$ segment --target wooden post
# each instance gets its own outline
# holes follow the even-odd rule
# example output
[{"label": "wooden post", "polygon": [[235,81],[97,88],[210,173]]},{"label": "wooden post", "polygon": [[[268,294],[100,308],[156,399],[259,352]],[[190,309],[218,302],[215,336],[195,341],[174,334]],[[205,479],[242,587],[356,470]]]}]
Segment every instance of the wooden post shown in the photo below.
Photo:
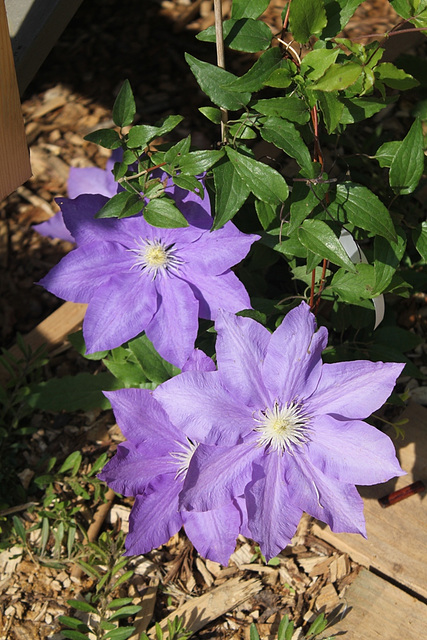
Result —
[{"label": "wooden post", "polygon": [[4,0],[0,0],[0,201],[2,200],[30,177],[31,173],[29,154],[27,146],[14,64],[6,14]]}]

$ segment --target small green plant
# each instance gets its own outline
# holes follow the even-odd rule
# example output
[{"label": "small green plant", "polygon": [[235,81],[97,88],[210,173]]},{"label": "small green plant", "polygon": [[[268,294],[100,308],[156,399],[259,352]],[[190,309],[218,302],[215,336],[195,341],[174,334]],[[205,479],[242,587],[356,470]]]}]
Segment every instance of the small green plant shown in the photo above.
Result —
[{"label": "small green plant", "polygon": [[[193,632],[188,631],[184,628],[182,619],[176,616],[173,621],[167,620],[167,636],[165,633],[157,622],[155,623],[156,639],[159,640],[186,640],[191,636]],[[149,640],[149,636],[145,633],[142,633],[139,640]]]},{"label": "small green plant", "polygon": [[[328,624],[324,614],[323,613],[318,615],[309,628],[305,636],[305,640],[313,640],[316,636],[324,631]],[[294,622],[290,620],[286,614],[280,622],[277,633],[277,640],[291,640],[294,632]],[[254,623],[252,623],[250,629],[250,640],[260,640],[260,636]],[[335,640],[334,636],[330,636],[323,640]]]},{"label": "small green plant", "polygon": [[70,607],[80,614],[80,618],[73,616],[60,616],[59,621],[65,627],[62,631],[63,636],[72,640],[86,640],[90,637],[99,640],[126,640],[136,631],[134,626],[121,626],[121,622],[133,616],[141,610],[140,606],[132,604],[132,598],[126,597],[117,597],[119,587],[130,580],[134,573],[132,569],[127,569],[130,559],[122,556],[124,548],[124,535],[121,531],[116,535],[110,532],[103,532],[96,543],[89,543],[84,548],[86,560],[79,559],[78,563],[85,573],[96,581],[95,591],[87,594],[83,600],[73,599],[67,601]]},{"label": "small green plant", "polygon": [[6,383],[0,385],[0,448],[2,452],[2,463],[0,469],[0,510],[4,510],[16,503],[22,503],[26,501],[26,495],[18,476],[20,454],[27,445],[26,437],[35,432],[36,428],[24,422],[34,412],[28,401],[30,390],[29,385],[39,381],[41,377],[41,370],[47,361],[44,345],[35,350],[25,343],[21,335],[17,333],[16,342],[21,355],[15,355],[10,351],[3,349],[0,358],[0,367],[6,371]]}]

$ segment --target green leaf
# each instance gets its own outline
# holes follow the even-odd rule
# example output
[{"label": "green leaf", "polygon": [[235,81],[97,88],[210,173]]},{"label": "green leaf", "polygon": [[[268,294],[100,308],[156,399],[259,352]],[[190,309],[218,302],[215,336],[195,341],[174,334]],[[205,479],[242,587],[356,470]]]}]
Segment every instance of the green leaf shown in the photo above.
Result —
[{"label": "green leaf", "polygon": [[309,628],[307,632],[308,636],[313,635],[313,636],[323,632],[327,625],[327,621],[324,614],[323,613],[319,615],[316,618]]},{"label": "green leaf", "polygon": [[124,627],[122,628],[118,628],[108,632],[103,638],[102,640],[126,640],[135,632],[135,627]]},{"label": "green leaf", "polygon": [[85,136],[84,135],[84,139],[99,145],[105,148],[112,149],[118,149],[121,145],[121,139],[119,135],[115,130],[111,129],[101,129],[90,133]]},{"label": "green leaf", "polygon": [[338,48],[334,49],[316,49],[307,53],[302,60],[300,70],[301,75],[306,76],[309,80],[314,81],[318,80],[326,71],[331,65],[335,63],[337,57],[340,52]]},{"label": "green leaf", "polygon": [[303,100],[295,96],[289,96],[287,97],[282,97],[258,100],[253,104],[253,108],[258,112],[264,115],[271,116],[278,116],[287,120],[300,124],[304,124],[308,122],[310,118],[310,110]]},{"label": "green leaf", "polygon": [[416,188],[424,170],[424,142],[422,126],[420,120],[416,119],[401,144],[391,164],[389,176],[390,185],[396,193],[403,195],[412,193]]},{"label": "green leaf", "polygon": [[275,70],[274,70],[272,74],[265,80],[263,84],[270,87],[279,88],[287,88],[292,83],[294,74],[287,68],[280,68]]},{"label": "green leaf", "polygon": [[[254,53],[265,50],[270,46],[272,35],[270,28],[263,22],[248,18],[232,19],[224,21],[222,26],[223,30],[224,44],[231,49],[250,53]],[[198,40],[206,42],[216,42],[216,37],[215,26],[213,25],[195,36]]]},{"label": "green leaf", "polygon": [[24,526],[22,522],[19,517],[15,516],[13,516],[13,525],[17,535],[21,539],[25,546],[26,542],[26,531]]},{"label": "green leaf", "polygon": [[400,351],[405,352],[412,350],[422,342],[422,338],[409,331],[397,326],[383,326],[373,332],[373,339],[375,343],[387,345],[398,345]]},{"label": "green leaf", "polygon": [[319,106],[323,116],[328,133],[332,133],[342,121],[342,117],[344,106],[341,100],[334,93],[322,92],[318,91],[317,95]]},{"label": "green leaf", "polygon": [[255,200],[255,208],[260,222],[264,230],[266,230],[271,227],[274,222],[277,227],[278,216],[277,207],[266,203],[260,200]]},{"label": "green leaf", "polygon": [[204,196],[204,191],[203,184],[195,176],[191,175],[186,175],[182,173],[178,175],[173,176],[173,181],[175,185],[187,191],[191,191],[197,195],[202,199]]},{"label": "green leaf", "polygon": [[137,613],[141,610],[141,606],[137,605],[129,605],[123,607],[119,609],[110,616],[108,620],[111,621],[117,620],[126,617],[133,615]]},{"label": "green leaf", "polygon": [[374,242],[374,271],[375,275],[374,288],[376,295],[383,293],[389,285],[397,269],[404,254],[406,246],[406,236],[403,231],[398,229],[397,242],[387,240],[379,235],[376,236]]},{"label": "green leaf", "polygon": [[113,120],[116,125],[120,127],[124,127],[132,124],[136,111],[135,102],[130,84],[128,80],[125,80],[114,103],[112,114]]},{"label": "green leaf", "polygon": [[181,372],[179,369],[162,358],[155,349],[150,341],[145,334],[129,342],[128,347],[138,361],[148,379],[157,384],[162,383]]},{"label": "green leaf", "polygon": [[401,141],[391,141],[383,144],[379,147],[376,153],[375,157],[378,161],[381,168],[390,167],[402,143]]},{"label": "green leaf", "polygon": [[232,19],[251,18],[255,19],[259,17],[267,9],[269,4],[269,0],[233,0],[231,14]]},{"label": "green leaf", "polygon": [[349,222],[376,235],[378,234],[393,242],[397,240],[396,234],[392,220],[388,211],[382,201],[366,187],[349,182],[337,185],[336,199],[332,208],[336,206],[344,211],[345,215]]},{"label": "green leaf", "polygon": [[374,266],[361,263],[357,265],[357,272],[351,273],[343,269],[339,269],[334,275],[330,284],[331,290],[338,294],[341,300],[348,303],[357,305],[360,302],[374,297]]},{"label": "green leaf", "polygon": [[144,217],[146,221],[153,226],[161,228],[175,228],[188,227],[189,225],[187,221],[172,199],[171,199],[166,196],[157,199],[151,200],[146,206],[144,210]]},{"label": "green leaf", "polygon": [[412,238],[416,248],[422,259],[427,264],[427,222],[423,221],[420,226],[415,229],[412,233]]},{"label": "green leaf", "polygon": [[[247,91],[252,92],[260,90],[265,82],[271,75],[275,71],[284,71],[291,77],[290,67],[296,67],[289,60],[282,61],[282,53],[279,47],[273,47],[263,53],[249,70],[249,71],[242,76],[237,78],[234,82],[230,83],[227,87],[230,91]],[[278,69],[282,65],[286,65],[285,69]]]},{"label": "green leaf", "polygon": [[306,177],[313,178],[314,176],[310,153],[299,132],[293,123],[277,117],[269,117],[263,122],[261,130],[261,135],[267,142],[271,142],[277,147],[285,151],[288,155],[296,160],[305,173]]},{"label": "green leaf", "polygon": [[391,96],[381,100],[369,97],[353,98],[340,98],[343,105],[343,111],[339,121],[343,124],[352,124],[370,117],[386,107],[392,102],[396,101],[396,97]]},{"label": "green leaf", "polygon": [[215,124],[219,125],[221,122],[221,112],[218,108],[210,107],[200,107],[199,110],[205,117]]},{"label": "green leaf", "polygon": [[189,152],[191,145],[191,135],[188,135],[187,137],[181,140],[170,148],[165,152],[163,161],[172,165],[176,164],[176,161],[183,155]]},{"label": "green leaf", "polygon": [[310,89],[320,91],[324,91],[328,92],[342,90],[353,84],[360,76],[363,70],[362,66],[354,62],[346,62],[342,64],[334,64],[330,66],[321,78],[310,86]]},{"label": "green leaf", "polygon": [[215,189],[215,218],[212,230],[220,229],[227,221],[231,220],[246,200],[250,193],[250,189],[242,178],[234,165],[230,162],[228,158],[225,158],[213,168],[213,173]]},{"label": "green leaf", "polygon": [[120,386],[129,387],[137,387],[144,386],[147,381],[147,378],[138,364],[129,360],[124,362],[117,362],[107,359],[103,361],[105,365],[115,378],[120,382]]},{"label": "green leaf", "polygon": [[356,269],[341,244],[339,240],[332,230],[325,222],[315,219],[306,219],[298,230],[298,237],[301,243],[309,250],[321,257],[329,260],[334,264],[347,268],[351,272],[355,273]]},{"label": "green leaf", "polygon": [[90,628],[80,620],[72,617],[60,615],[58,619],[60,623],[78,631],[88,633],[86,632],[90,632]]},{"label": "green leaf", "polygon": [[66,638],[67,638],[71,640],[88,640],[88,636],[76,630],[68,630],[64,629],[66,630],[61,630],[61,634]]},{"label": "green leaf", "polygon": [[213,103],[220,107],[231,110],[238,110],[245,106],[249,101],[252,95],[248,92],[237,92],[228,90],[227,85],[232,83],[237,79],[234,75],[214,65],[199,60],[188,54],[184,54],[188,64],[203,92],[206,93]]},{"label": "green leaf", "polygon": [[132,598],[118,598],[113,600],[107,605],[107,609],[112,609],[122,607],[132,603]]},{"label": "green leaf", "polygon": [[327,19],[325,9],[322,0],[298,0],[300,1],[291,3],[289,16],[290,30],[295,40],[299,43],[307,43],[311,36],[321,32],[327,23]]},{"label": "green leaf", "polygon": [[179,161],[179,168],[182,173],[187,174],[196,175],[201,174],[207,171],[223,157],[225,153],[223,149],[218,150],[205,150],[190,152],[182,156]]},{"label": "green leaf", "polygon": [[72,345],[77,352],[84,357],[89,360],[100,360],[106,357],[108,351],[97,352],[90,354],[86,354],[86,347],[84,339],[82,329],[76,332],[67,336],[67,339]]},{"label": "green leaf", "polygon": [[135,193],[130,193],[126,191],[121,191],[108,200],[106,204],[96,213],[95,218],[112,218],[127,217],[130,215],[134,215],[143,209],[143,201],[139,195]]},{"label": "green leaf", "polygon": [[260,637],[256,627],[254,623],[251,623],[250,628],[250,640],[260,640]]},{"label": "green leaf", "polygon": [[283,228],[284,232],[289,236],[293,234],[297,228],[301,225],[303,221],[319,204],[323,199],[329,187],[328,183],[322,183],[309,185],[304,182],[295,182],[292,190],[290,210],[290,221]]},{"label": "green leaf", "polygon": [[226,147],[226,152],[230,160],[241,178],[255,195],[259,199],[267,203],[275,205],[280,204],[286,200],[289,194],[288,186],[284,178],[275,170],[267,165],[236,151],[230,147]]},{"label": "green leaf", "polygon": [[389,62],[379,63],[375,68],[375,77],[391,88],[403,91],[407,90],[419,85],[418,80],[414,79],[411,75]]},{"label": "green leaf", "polygon": [[183,119],[183,117],[178,115],[169,115],[164,121],[162,125],[158,126],[142,125],[138,125],[131,128],[128,135],[128,143],[129,148],[145,148],[148,144],[150,142],[156,138],[162,137],[174,129]]},{"label": "green leaf", "polygon": [[291,640],[293,634],[294,626],[293,620],[291,622],[286,614],[282,619],[279,625],[277,635],[277,640]]},{"label": "green leaf", "polygon": [[322,38],[332,38],[342,31],[354,13],[357,8],[364,0],[324,0],[324,2],[327,18],[327,23],[322,33]]},{"label": "green leaf", "polygon": [[95,376],[88,373],[81,373],[74,376],[66,376],[62,378],[54,378],[46,382],[30,385],[31,394],[28,398],[29,406],[47,411],[66,411],[89,410],[97,408],[108,409],[111,405],[101,392],[119,388],[117,380],[109,373],[102,372]]},{"label": "green leaf", "polygon": [[[76,473],[80,467],[82,460],[82,455],[80,451],[74,451],[69,455],[59,469],[59,473],[63,473],[69,470],[76,469]],[[75,476],[75,473],[71,474]]]}]

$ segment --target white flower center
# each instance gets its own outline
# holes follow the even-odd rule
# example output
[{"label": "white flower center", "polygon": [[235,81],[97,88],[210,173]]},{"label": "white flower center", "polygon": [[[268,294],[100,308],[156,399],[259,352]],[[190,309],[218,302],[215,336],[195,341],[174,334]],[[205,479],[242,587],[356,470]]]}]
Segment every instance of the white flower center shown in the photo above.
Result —
[{"label": "white flower center", "polygon": [[180,477],[184,478],[187,472],[192,456],[198,445],[198,443],[194,442],[190,439],[186,437],[186,443],[176,441],[176,443],[181,449],[180,451],[170,452],[170,456],[174,459],[172,463],[179,467],[176,473],[175,478],[176,479]]},{"label": "white flower center", "polygon": [[287,402],[282,405],[275,401],[273,408],[268,408],[264,411],[260,411],[254,419],[258,426],[254,430],[260,433],[258,440],[258,445],[268,447],[279,453],[287,452],[292,453],[294,448],[300,446],[309,440],[310,418],[304,411],[302,404],[297,402]]},{"label": "white flower center", "polygon": [[130,269],[138,268],[142,271],[146,271],[151,275],[153,280],[160,274],[170,271],[178,271],[180,266],[184,262],[176,256],[176,251],[173,244],[168,246],[160,240],[152,240],[141,238],[136,244],[136,248],[127,250],[136,254],[136,260]]}]

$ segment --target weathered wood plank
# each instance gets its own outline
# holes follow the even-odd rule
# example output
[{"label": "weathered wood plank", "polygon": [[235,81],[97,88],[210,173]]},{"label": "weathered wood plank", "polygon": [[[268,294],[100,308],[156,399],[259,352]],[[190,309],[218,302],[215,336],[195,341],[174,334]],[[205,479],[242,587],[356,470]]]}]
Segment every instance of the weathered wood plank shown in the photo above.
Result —
[{"label": "weathered wood plank", "polygon": [[343,618],[329,627],[324,633],[328,636],[342,637],[349,640],[420,640],[427,636],[427,606],[380,577],[366,570],[363,570],[350,587],[345,596],[347,611]]},{"label": "weathered wood plank", "polygon": [[[79,303],[66,302],[34,329],[24,337],[24,342],[31,347],[33,351],[45,343],[49,351],[63,342],[69,334],[80,328],[83,320],[87,305]],[[16,344],[10,351],[15,357],[20,358],[22,354]],[[0,382],[4,382],[8,376],[7,372],[3,369],[0,369]]]},{"label": "weathered wood plank", "polygon": [[313,524],[313,533],[348,554],[357,562],[366,567],[372,567],[427,599],[427,564],[426,560],[427,538],[427,497],[425,493],[412,496],[405,500],[385,509],[379,505],[378,499],[417,480],[427,481],[427,409],[417,404],[410,404],[401,417],[409,420],[405,427],[405,438],[395,442],[402,468],[407,471],[407,475],[373,487],[360,487],[360,492],[364,500],[368,536],[367,540],[355,534],[333,534],[326,525],[317,523]]},{"label": "weathered wood plank", "polygon": [[31,171],[28,148],[26,142],[24,126],[15,71],[4,1],[0,0],[0,201],[2,200],[31,176]]}]

